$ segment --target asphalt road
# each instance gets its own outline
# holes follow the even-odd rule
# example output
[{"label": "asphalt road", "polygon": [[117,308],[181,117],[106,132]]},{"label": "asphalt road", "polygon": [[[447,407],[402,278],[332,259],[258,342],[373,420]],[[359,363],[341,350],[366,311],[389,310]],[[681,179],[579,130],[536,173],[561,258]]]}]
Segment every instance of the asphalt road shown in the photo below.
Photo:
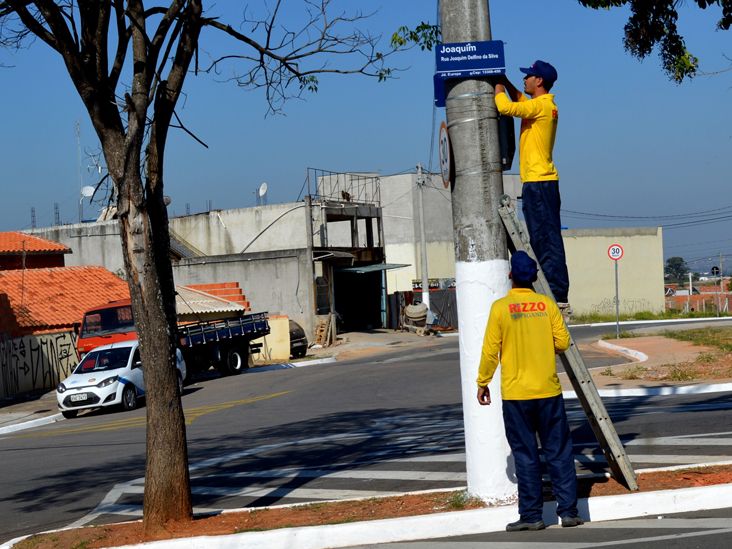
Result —
[{"label": "asphalt road", "polygon": [[[272,371],[252,371],[238,377],[207,380],[188,387],[183,398],[186,413],[194,505],[197,512],[239,507],[346,498],[405,491],[465,486],[465,477],[457,338],[446,338],[443,344],[428,350],[365,360]],[[45,529],[138,517],[141,509],[145,446],[145,409],[124,413],[101,412],[0,438],[3,473],[0,483],[0,541]],[[652,467],[692,462],[732,459],[732,400],[727,393],[687,397],[615,399],[605,402],[635,466]],[[581,472],[604,469],[604,463],[577,402],[567,403]]]}]

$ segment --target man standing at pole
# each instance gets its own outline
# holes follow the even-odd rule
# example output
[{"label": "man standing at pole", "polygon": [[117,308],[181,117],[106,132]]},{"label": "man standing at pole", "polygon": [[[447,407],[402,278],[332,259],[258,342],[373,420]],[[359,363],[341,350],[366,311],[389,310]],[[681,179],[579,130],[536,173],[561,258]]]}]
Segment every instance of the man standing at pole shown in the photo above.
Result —
[{"label": "man standing at pole", "polygon": [[485,333],[479,368],[477,398],[480,405],[491,405],[489,385],[500,361],[503,414],[506,436],[513,455],[518,482],[519,508],[519,520],[506,526],[506,531],[539,530],[546,528],[542,518],[543,503],[541,463],[536,438],[538,434],[557,502],[557,511],[563,527],[572,527],[582,524],[577,508],[576,477],[571,437],[556,369],[555,354],[569,348],[570,338],[559,309],[552,300],[533,291],[532,284],[537,278],[537,264],[523,251],[518,251],[511,257],[509,277],[513,285],[507,296],[493,303]]},{"label": "man standing at pole", "polygon": [[524,73],[524,91],[531,99],[522,94],[506,79],[495,85],[495,102],[498,112],[504,115],[522,118],[519,145],[520,175],[522,182],[522,209],[529,234],[531,245],[546,277],[557,304],[564,315],[572,313],[568,302],[569,280],[563,242],[561,237],[559,178],[552,156],[558,121],[558,109],[554,101],[554,95],[549,93],[557,78],[557,70],[550,64],[538,59],[531,67],[519,69]]}]

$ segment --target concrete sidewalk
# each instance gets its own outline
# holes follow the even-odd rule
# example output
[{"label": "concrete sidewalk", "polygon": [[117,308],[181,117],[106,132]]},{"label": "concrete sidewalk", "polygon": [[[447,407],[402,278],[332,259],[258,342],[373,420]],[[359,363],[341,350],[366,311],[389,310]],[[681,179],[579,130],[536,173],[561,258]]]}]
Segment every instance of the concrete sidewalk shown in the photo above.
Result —
[{"label": "concrete sidewalk", "polygon": [[[169,540],[144,544],[145,547],[249,547],[267,548],[284,547],[318,549],[329,547],[344,547],[369,543],[386,543],[434,537],[500,530],[517,515],[516,504],[492,508],[367,522],[296,528],[201,538]],[[611,367],[615,375],[608,375],[605,368],[595,368],[590,372],[602,396],[669,394],[732,391],[732,379],[693,383],[623,379],[618,373],[640,362],[648,367],[689,362],[709,349],[658,336],[596,342],[591,345],[593,351],[619,355],[628,359],[626,363]],[[589,498],[581,501],[582,515],[587,519],[597,521],[648,515],[650,509],[670,513],[732,506],[732,485]],[[345,334],[334,348],[313,350],[309,360],[336,359],[341,361],[402,351],[427,349],[445,344],[445,338],[384,330],[363,334]],[[64,419],[57,413],[55,391],[28,400],[0,405],[0,435]],[[565,374],[559,376],[567,395],[571,397],[571,386]],[[544,509],[549,521],[552,515],[551,503]],[[587,345],[580,345],[580,351],[587,350]],[[10,542],[0,548],[13,547]]]}]

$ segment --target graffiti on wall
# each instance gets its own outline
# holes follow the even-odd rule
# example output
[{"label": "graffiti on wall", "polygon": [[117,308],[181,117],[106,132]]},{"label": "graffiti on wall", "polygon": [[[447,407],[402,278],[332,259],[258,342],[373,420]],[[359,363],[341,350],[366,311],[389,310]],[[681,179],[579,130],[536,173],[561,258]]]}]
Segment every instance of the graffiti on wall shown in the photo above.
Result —
[{"label": "graffiti on wall", "polygon": [[[650,301],[641,298],[637,299],[624,299],[620,298],[620,312],[624,314],[635,314],[641,312],[655,312],[655,307]],[[615,304],[615,297],[606,298],[597,303],[593,304],[590,308],[590,314],[615,314],[616,309]]]},{"label": "graffiti on wall", "polygon": [[0,397],[10,397],[24,393],[42,390],[51,390],[68,375],[78,362],[76,351],[76,336],[72,331],[52,334],[32,335],[16,338],[12,338],[0,336]]}]

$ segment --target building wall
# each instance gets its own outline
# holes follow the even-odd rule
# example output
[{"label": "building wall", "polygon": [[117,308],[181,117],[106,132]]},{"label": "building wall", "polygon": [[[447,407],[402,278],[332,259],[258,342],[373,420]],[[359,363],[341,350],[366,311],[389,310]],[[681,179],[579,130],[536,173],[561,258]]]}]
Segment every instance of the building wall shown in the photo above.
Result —
[{"label": "building wall", "polygon": [[307,248],[306,219],[305,203],[286,203],[229,210],[218,210],[170,219],[170,229],[175,236],[206,255],[225,255],[242,253],[245,247],[247,253],[266,251]]},{"label": "building wall", "polygon": [[76,351],[76,335],[72,332],[61,332],[52,334],[32,335],[15,338],[0,337],[0,397],[7,398],[26,393],[44,392],[54,389],[60,381],[67,377],[78,362]]},{"label": "building wall", "polygon": [[621,228],[568,230],[563,232],[570,278],[570,288],[569,299],[576,314],[615,314],[615,276],[614,263],[607,255],[608,248],[613,244],[620,244],[624,249],[624,256],[618,263],[620,313],[632,314],[642,311],[661,312],[665,310],[664,289],[664,269],[662,228]]},{"label": "building wall", "polygon": [[256,312],[266,311],[272,314],[285,314],[303,326],[310,341],[314,333],[314,288],[312,267],[305,248],[238,255],[225,255],[186,259],[173,265],[175,283],[181,285],[207,283],[217,281],[237,281],[251,304],[251,311]]},{"label": "building wall", "polygon": [[39,228],[27,231],[31,234],[67,245],[73,252],[65,256],[65,266],[100,265],[117,274],[124,273],[124,263],[119,228],[117,220],[85,224],[78,224]]},{"label": "building wall", "polygon": [[[412,280],[421,279],[420,219],[419,196],[416,174],[404,174],[381,178],[381,190],[386,260],[389,263],[402,263],[410,266],[387,272],[387,286],[389,293],[412,290]],[[454,251],[450,191],[445,189],[440,175],[427,176],[423,199],[425,214],[425,235],[427,243],[428,278],[454,278]]]}]

